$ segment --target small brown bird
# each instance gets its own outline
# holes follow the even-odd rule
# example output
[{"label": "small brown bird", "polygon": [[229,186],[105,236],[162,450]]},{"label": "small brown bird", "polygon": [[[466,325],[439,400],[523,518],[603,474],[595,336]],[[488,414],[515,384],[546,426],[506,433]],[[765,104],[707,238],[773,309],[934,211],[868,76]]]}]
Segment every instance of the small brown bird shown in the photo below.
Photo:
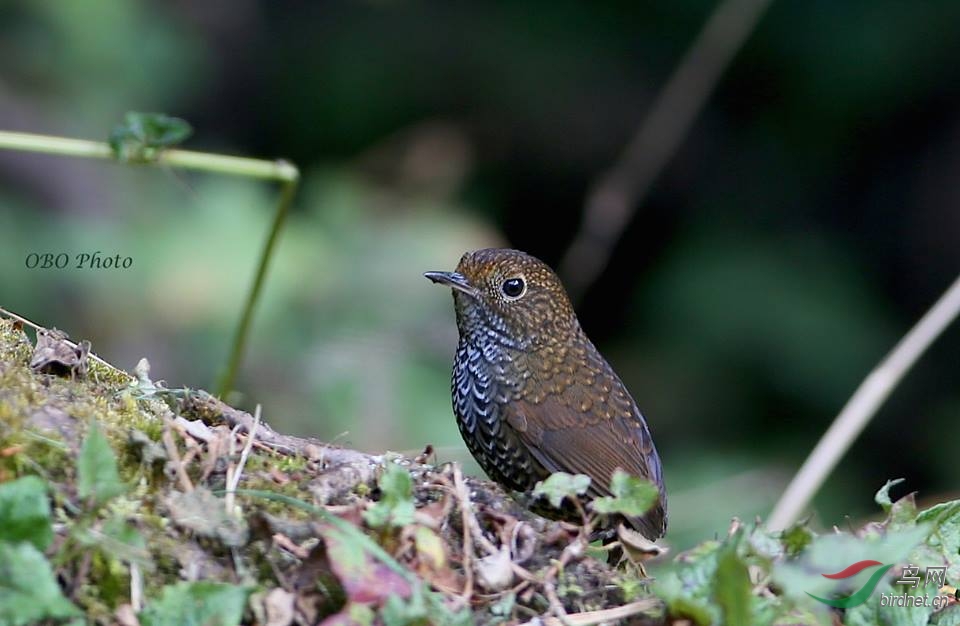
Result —
[{"label": "small brown bird", "polygon": [[660,460],[642,413],[615,372],[584,333],[559,278],[545,263],[520,251],[505,249],[484,249],[464,254],[455,272],[426,272],[426,277],[453,290],[459,337],[452,378],[453,407],[461,434],[473,456],[492,479],[511,490],[528,491],[553,472],[582,473],[592,478],[587,497],[608,496],[611,477],[617,468],[655,483],[661,492],[658,503],[641,518],[627,521],[651,541],[663,536],[667,525],[666,500]]}]

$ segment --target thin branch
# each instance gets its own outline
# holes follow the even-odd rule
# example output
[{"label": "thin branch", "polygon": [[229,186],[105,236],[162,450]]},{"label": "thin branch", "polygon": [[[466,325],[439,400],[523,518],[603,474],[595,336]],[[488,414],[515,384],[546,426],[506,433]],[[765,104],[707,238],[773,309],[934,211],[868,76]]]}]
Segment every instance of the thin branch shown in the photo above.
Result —
[{"label": "thin branch", "polygon": [[463,522],[470,531],[474,541],[485,551],[487,555],[493,555],[498,553],[499,549],[491,542],[485,536],[474,513],[467,486],[462,474],[459,464],[453,463],[453,470],[454,484],[455,488],[454,492],[461,510],[464,514]]},{"label": "thin branch", "polygon": [[[263,287],[268,266],[297,188],[297,178],[283,182],[270,231],[262,249],[256,272],[238,324],[235,331],[230,355],[225,368],[218,381],[217,394],[223,398],[231,390],[243,357],[255,306]],[[296,172],[296,168],[285,162],[284,163]]]},{"label": "thin branch", "polygon": [[560,272],[572,297],[577,301],[606,266],[613,248],[638,206],[646,196],[652,184],[674,154],[735,54],[741,47],[772,0],[721,0],[655,101],[637,133],[611,168],[601,176],[588,195],[581,226],[559,266]]},{"label": "thin branch", "polygon": [[901,340],[888,355],[864,380],[828,429],[804,463],[776,505],[767,523],[768,528],[775,530],[783,529],[793,523],[807,506],[833,469],[882,404],[913,365],[950,323],[960,315],[960,276],[935,304]]},{"label": "thin branch", "polygon": [[173,421],[167,417],[161,439],[168,456],[171,465],[180,483],[181,487],[185,493],[193,492],[194,487],[186,471],[183,460],[181,458],[172,434],[174,426]]},{"label": "thin branch", "polygon": [[[246,441],[241,453],[239,461],[236,467],[229,467],[227,474],[225,501],[225,506],[228,514],[234,514],[234,503],[235,493],[241,477],[250,452],[256,439],[256,434],[261,422],[261,405],[257,404],[254,416],[254,423],[252,429],[246,434]],[[234,427],[235,431],[243,427],[239,424]],[[232,446],[235,439],[231,438],[231,448]]]},{"label": "thin branch", "polygon": [[136,613],[143,609],[143,576],[139,566],[136,562],[130,561],[130,596],[131,594],[130,605]]},{"label": "thin branch", "polygon": [[458,465],[454,464],[454,473],[455,491],[461,514],[463,538],[462,544],[463,556],[463,567],[465,579],[465,583],[460,599],[464,606],[469,607],[473,595],[474,579],[473,567],[474,549],[472,539],[472,527],[470,521],[472,513],[468,494]]},{"label": "thin branch", "polygon": [[[605,623],[611,623],[631,616],[649,612],[657,609],[662,606],[662,602],[654,598],[647,598],[624,605],[608,609],[585,612],[566,615],[566,623],[575,626],[590,626]],[[549,616],[547,617],[538,617],[521,625],[522,626],[534,626],[534,624],[542,624],[546,626],[557,626],[563,623],[556,617]]]},{"label": "thin branch", "polygon": [[[370,467],[371,471],[363,475],[372,476],[372,467],[382,464],[382,457],[332,445],[318,439],[279,434],[265,422],[261,421],[258,428],[257,445],[264,444],[273,450],[286,456],[302,456],[320,461],[324,467],[350,465],[361,467]],[[252,431],[256,420],[251,414],[228,405],[201,389],[188,394],[185,400],[184,411],[207,422],[216,423],[222,421],[232,428],[239,424],[248,434]]]},{"label": "thin branch", "polygon": [[[269,233],[261,251],[259,262],[233,338],[230,354],[219,378],[217,388],[218,395],[224,396],[232,389],[243,355],[255,307],[263,287],[268,267],[299,182],[299,172],[296,166],[284,160],[264,160],[175,149],[163,149],[148,164],[275,181],[282,185]],[[0,131],[0,149],[7,149],[75,157],[114,160],[115,156],[110,146],[103,142],[17,132]]]},{"label": "thin branch", "polygon": [[564,626],[572,626],[572,623],[568,620],[568,615],[557,593],[553,579],[549,578],[544,581],[542,586],[546,597],[549,603],[550,610],[558,621]]},{"label": "thin branch", "polygon": [[[215,154],[176,149],[163,149],[154,163],[172,167],[269,180],[295,182],[300,178],[296,167],[284,160],[265,160]],[[114,160],[114,155],[109,145],[104,142],[18,132],[0,131],[0,149],[8,149],[76,157]]]},{"label": "thin branch", "polygon": [[[49,331],[50,329],[44,327],[36,324],[24,317],[0,307],[0,316],[6,317],[12,319],[32,328],[36,331]],[[95,361],[105,367],[116,373],[129,378],[132,383],[135,379],[128,373],[115,367],[92,352],[90,352],[87,357]],[[78,344],[67,338],[62,340],[74,348],[78,348]]]}]

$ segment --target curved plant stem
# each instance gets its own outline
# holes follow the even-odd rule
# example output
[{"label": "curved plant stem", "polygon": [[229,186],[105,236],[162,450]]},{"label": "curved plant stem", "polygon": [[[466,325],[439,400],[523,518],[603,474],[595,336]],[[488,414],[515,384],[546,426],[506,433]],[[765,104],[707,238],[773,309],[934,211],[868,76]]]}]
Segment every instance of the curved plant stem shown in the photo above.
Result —
[{"label": "curved plant stem", "polygon": [[[269,234],[262,250],[256,273],[239,322],[235,331],[231,352],[227,365],[218,382],[217,394],[223,398],[231,389],[242,360],[255,305],[261,292],[269,262],[275,248],[281,230],[298,185],[298,173],[297,177],[283,181],[280,195]],[[288,164],[292,169],[296,174],[296,168]]]},{"label": "curved plant stem", "polygon": [[936,303],[900,341],[886,357],[863,381],[803,464],[776,505],[767,523],[768,528],[775,530],[783,529],[793,523],[807,506],[839,461],[879,408],[917,360],[950,323],[960,315],[960,277],[959,276]]},{"label": "curved plant stem", "polygon": [[[252,178],[278,181],[281,185],[281,192],[277,203],[271,228],[263,247],[256,272],[233,338],[230,355],[217,383],[217,393],[222,397],[231,390],[241,362],[255,306],[262,289],[268,265],[299,182],[299,171],[293,164],[282,160],[264,160],[175,149],[164,149],[148,164]],[[109,144],[102,142],[17,132],[0,131],[0,148],[86,158],[113,160],[114,155]]]},{"label": "curved plant stem", "polygon": [[[299,174],[296,167],[284,160],[264,160],[176,149],[167,149],[160,152],[156,160],[151,163],[172,167],[285,182],[298,180]],[[0,149],[7,149],[88,158],[114,160],[113,152],[107,143],[88,140],[16,132],[0,131]]]}]

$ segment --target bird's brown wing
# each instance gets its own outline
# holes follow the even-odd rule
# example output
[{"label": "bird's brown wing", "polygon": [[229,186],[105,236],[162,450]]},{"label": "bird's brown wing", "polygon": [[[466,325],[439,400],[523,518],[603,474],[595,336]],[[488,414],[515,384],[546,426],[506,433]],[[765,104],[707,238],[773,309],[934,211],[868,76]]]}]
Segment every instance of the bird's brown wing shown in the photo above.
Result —
[{"label": "bird's brown wing", "polygon": [[656,505],[641,518],[628,518],[629,523],[652,541],[663,535],[666,525],[666,501],[659,458],[644,419],[631,399],[622,397],[619,407],[594,406],[588,411],[581,411],[577,389],[568,389],[566,393],[548,396],[536,404],[522,399],[514,400],[505,407],[507,421],[537,460],[551,473],[560,471],[575,474],[587,474],[592,480],[587,494],[591,497],[612,495],[609,487],[614,471],[620,468],[632,475],[650,480],[659,487],[660,497]]}]

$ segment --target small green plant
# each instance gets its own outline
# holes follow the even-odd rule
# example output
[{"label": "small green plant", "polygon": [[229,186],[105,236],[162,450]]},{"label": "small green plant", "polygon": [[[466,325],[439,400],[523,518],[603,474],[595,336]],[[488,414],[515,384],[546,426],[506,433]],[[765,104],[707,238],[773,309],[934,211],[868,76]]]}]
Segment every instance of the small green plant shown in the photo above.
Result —
[{"label": "small green plant", "polygon": [[630,516],[641,516],[649,510],[658,499],[658,488],[648,481],[630,475],[622,470],[617,469],[614,473],[611,480],[611,487],[612,497],[600,497],[593,500],[592,505],[593,510],[602,514],[620,514]]},{"label": "small green plant", "polygon": [[281,187],[272,222],[261,251],[256,271],[234,333],[230,353],[219,377],[218,394],[222,396],[230,392],[240,366],[253,316],[253,311],[264,285],[267,270],[299,183],[300,173],[294,164],[281,160],[264,160],[183,150],[176,147],[192,134],[192,127],[184,120],[161,113],[128,112],[121,123],[111,131],[107,142],[91,141],[0,130],[0,148],[84,158],[111,159],[121,163],[188,169],[278,182]]},{"label": "small green plant", "polygon": [[78,478],[77,483],[79,496],[94,508],[104,505],[110,500],[122,494],[126,489],[120,478],[115,455],[106,438],[95,422],[91,427],[81,447],[77,465]]},{"label": "small green plant", "polygon": [[182,582],[165,586],[159,598],[150,603],[138,616],[142,626],[178,626],[186,624],[215,624],[226,625],[239,624],[242,619],[247,600],[252,588],[247,586],[201,581],[196,582]]},{"label": "small green plant", "polygon": [[562,472],[557,472],[552,474],[546,479],[537,483],[533,491],[534,497],[545,497],[553,507],[559,508],[565,498],[572,500],[579,496],[583,496],[589,487],[591,481],[590,477],[584,474],[578,474],[574,475]]},{"label": "small green plant", "polygon": [[[698,625],[721,624],[829,626],[839,614],[821,600],[852,598],[859,588],[862,592],[841,617],[845,625],[901,624],[908,626],[957,623],[957,605],[948,603],[940,582],[931,582],[927,589],[920,589],[926,578],[922,570],[917,588],[894,582],[909,565],[922,563],[927,570],[943,570],[945,580],[956,580],[960,573],[960,501],[945,502],[918,513],[912,494],[891,502],[888,489],[899,481],[891,481],[878,491],[875,499],[888,514],[885,520],[868,524],[858,531],[829,533],[819,536],[802,523],[781,532],[772,532],[757,524],[748,526],[735,522],[728,536],[723,541],[707,541],[677,557],[665,570],[658,572],[652,591],[666,603],[667,613],[673,618],[685,618]],[[867,561],[888,564],[889,574],[878,581],[868,581],[869,571],[858,577],[837,575],[850,565]],[[908,595],[922,598],[925,593],[931,599],[913,606],[898,605],[889,598]]]},{"label": "small green plant", "polygon": [[14,626],[24,625],[51,619],[79,618],[83,614],[63,594],[44,552],[50,546],[53,536],[46,482],[35,476],[27,476],[0,485],[0,624]]},{"label": "small green plant", "polygon": [[192,133],[192,127],[185,120],[160,113],[127,112],[122,123],[115,127],[111,133],[108,142],[115,158],[121,162],[134,163],[150,163],[156,161],[161,151],[174,146],[186,140]]},{"label": "small green plant", "polygon": [[381,499],[363,513],[364,520],[371,528],[402,527],[413,522],[415,509],[412,497],[412,481],[409,473],[398,464],[391,462],[387,462],[378,483],[381,494]]}]

